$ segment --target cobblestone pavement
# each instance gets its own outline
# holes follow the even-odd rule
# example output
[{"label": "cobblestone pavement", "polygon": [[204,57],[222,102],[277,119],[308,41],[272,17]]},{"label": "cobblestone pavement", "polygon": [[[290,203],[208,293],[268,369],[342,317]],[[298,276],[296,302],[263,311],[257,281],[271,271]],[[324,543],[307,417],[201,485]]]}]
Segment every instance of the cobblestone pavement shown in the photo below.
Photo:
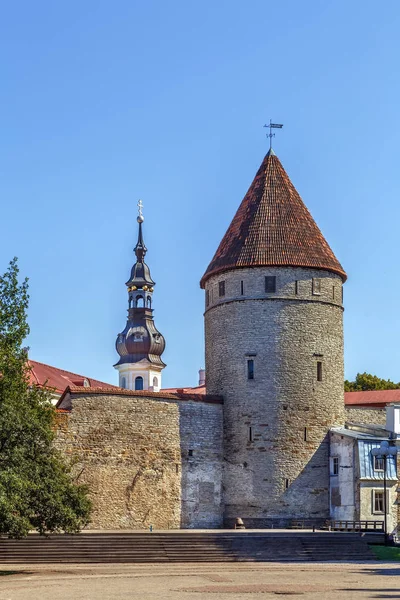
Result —
[{"label": "cobblestone pavement", "polygon": [[210,564],[140,565],[136,564],[112,565],[36,565],[0,566],[3,571],[14,571],[14,573],[0,577],[0,600],[168,600],[238,600],[267,599],[292,596],[304,599],[329,600],[400,599],[400,565],[374,562],[368,564],[306,563]]}]

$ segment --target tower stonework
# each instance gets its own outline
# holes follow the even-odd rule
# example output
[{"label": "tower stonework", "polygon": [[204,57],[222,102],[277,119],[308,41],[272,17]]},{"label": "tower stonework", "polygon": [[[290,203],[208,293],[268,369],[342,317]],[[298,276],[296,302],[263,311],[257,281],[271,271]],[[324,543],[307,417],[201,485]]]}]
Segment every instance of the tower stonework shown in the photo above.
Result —
[{"label": "tower stonework", "polygon": [[201,281],[206,296],[205,319],[206,366],[207,393],[224,397],[224,467],[223,482],[226,525],[230,525],[237,516],[243,518],[247,527],[285,526],[293,519],[310,519],[316,522],[329,518],[329,474],[328,429],[344,423],[343,315],[342,288],[346,275],[321,233],[274,153],[269,151]]}]

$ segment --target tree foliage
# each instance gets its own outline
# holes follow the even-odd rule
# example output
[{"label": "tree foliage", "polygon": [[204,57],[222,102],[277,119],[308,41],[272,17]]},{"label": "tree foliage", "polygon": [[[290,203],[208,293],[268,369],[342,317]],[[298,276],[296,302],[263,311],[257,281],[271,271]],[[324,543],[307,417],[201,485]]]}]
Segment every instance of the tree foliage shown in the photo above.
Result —
[{"label": "tree foliage", "polygon": [[354,381],[345,380],[344,385],[345,391],[358,391],[379,390],[383,390],[400,389],[400,383],[395,383],[390,380],[382,379],[374,375],[365,372],[363,373],[358,373]]},{"label": "tree foliage", "polygon": [[74,483],[71,470],[53,444],[55,411],[50,400],[51,392],[30,383],[27,356],[22,344],[29,332],[26,314],[29,300],[27,279],[19,284],[17,259],[12,259],[6,273],[0,277],[0,533],[15,537],[22,537],[34,529],[41,533],[61,531],[75,533],[87,524],[90,512],[90,504],[85,487]]}]

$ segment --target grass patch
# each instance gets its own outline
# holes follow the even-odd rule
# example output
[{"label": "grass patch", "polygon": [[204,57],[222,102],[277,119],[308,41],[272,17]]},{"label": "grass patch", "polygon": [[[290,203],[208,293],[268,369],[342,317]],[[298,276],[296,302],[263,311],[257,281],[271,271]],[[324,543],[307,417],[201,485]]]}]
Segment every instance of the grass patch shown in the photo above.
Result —
[{"label": "grass patch", "polygon": [[370,548],[375,555],[378,560],[400,562],[400,547],[395,547],[376,545],[370,545]]}]

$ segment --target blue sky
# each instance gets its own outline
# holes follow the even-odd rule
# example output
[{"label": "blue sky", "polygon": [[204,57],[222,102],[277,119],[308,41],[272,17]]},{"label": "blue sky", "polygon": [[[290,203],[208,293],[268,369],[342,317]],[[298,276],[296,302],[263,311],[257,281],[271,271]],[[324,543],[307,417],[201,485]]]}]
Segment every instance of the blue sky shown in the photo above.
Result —
[{"label": "blue sky", "polygon": [[1,80],[0,111],[0,182],[1,204],[0,273],[14,255],[18,255],[22,274],[30,277],[31,358],[116,384],[114,338],[125,325],[127,300],[125,284],[133,261],[132,249],[136,241],[136,203],[143,198],[148,262],[157,284],[154,295],[155,323],[167,339],[163,386],[197,384],[197,370],[203,365],[203,293],[198,286],[200,279],[268,148],[263,124],[271,119],[285,124],[274,143],[275,151],[350,278],[345,286],[345,366],[348,379],[365,370],[398,381],[400,377],[399,266],[399,76],[400,3],[392,0],[380,4],[367,0],[325,2],[313,0],[188,2],[180,0],[138,2],[134,0],[22,1],[2,3],[0,25]]}]

